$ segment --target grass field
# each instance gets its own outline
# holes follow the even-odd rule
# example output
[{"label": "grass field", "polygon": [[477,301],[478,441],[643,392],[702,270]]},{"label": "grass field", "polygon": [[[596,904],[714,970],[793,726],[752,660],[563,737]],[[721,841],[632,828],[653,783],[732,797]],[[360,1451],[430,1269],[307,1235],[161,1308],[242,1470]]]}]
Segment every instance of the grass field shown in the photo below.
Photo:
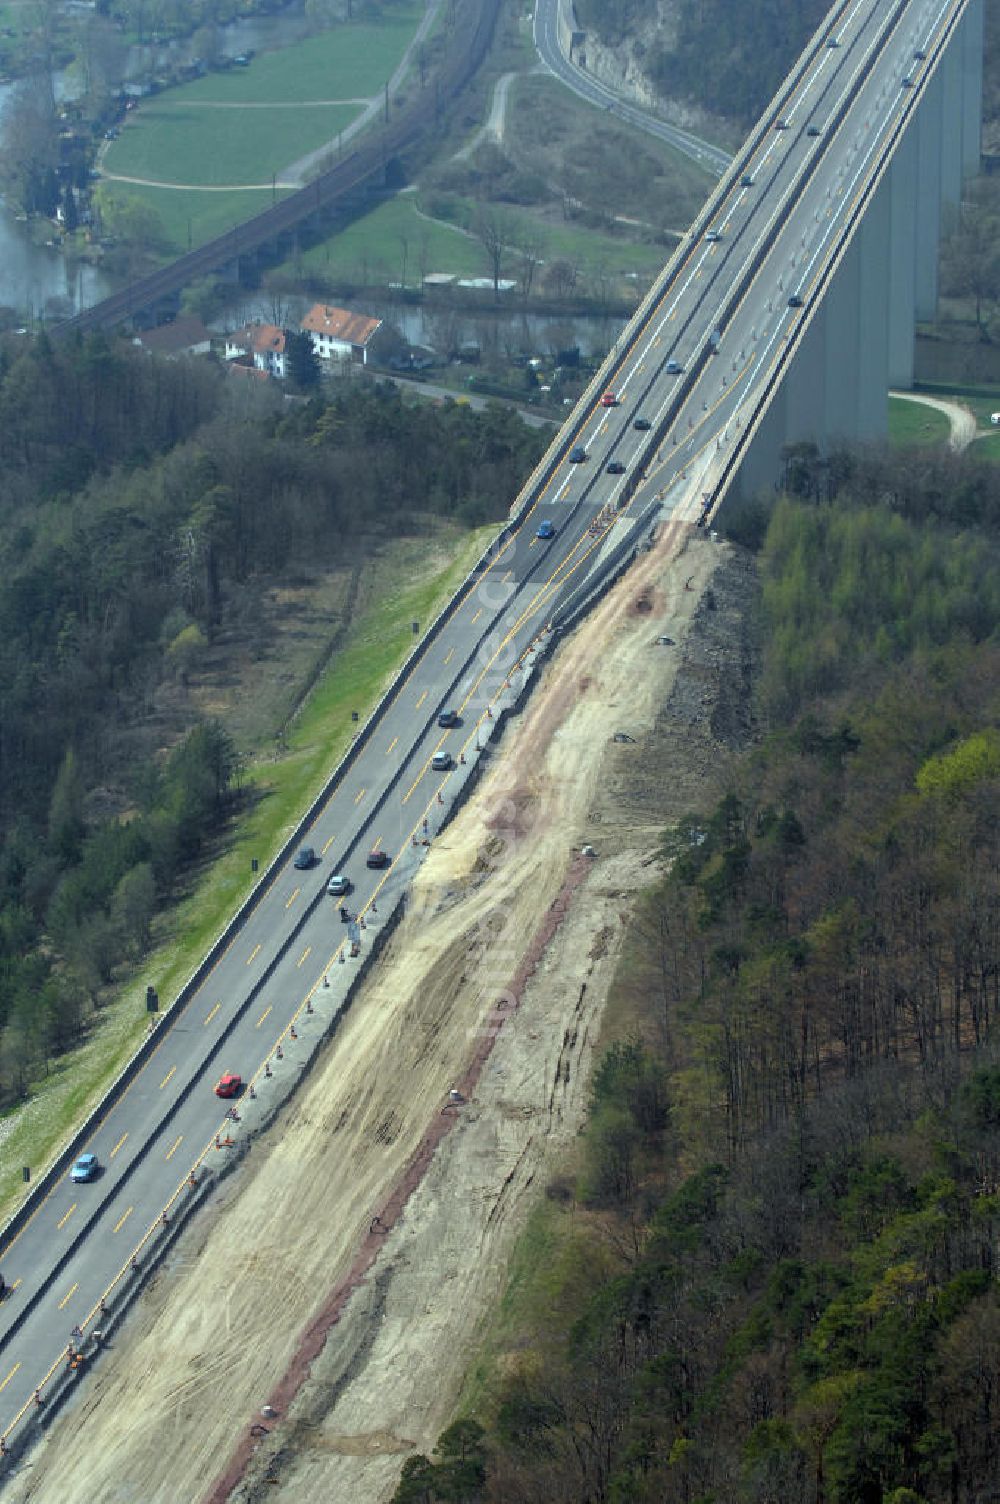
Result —
[{"label": "grass field", "polygon": [[[421,270],[464,276],[487,276],[491,272],[485,252],[474,235],[463,233],[463,225],[473,223],[474,207],[471,201],[451,200],[457,215],[455,223],[429,217],[422,210],[420,196],[407,193],[383,204],[303,255],[305,267],[335,278],[375,283],[401,280],[404,238],[407,246],[407,284],[418,285]],[[512,228],[511,241],[516,241],[528,231],[544,244],[543,257],[546,262],[561,258],[572,260],[585,275],[603,268],[609,275],[645,275],[657,271],[669,257],[666,248],[632,242],[562,223],[550,224],[525,210],[504,206],[500,211]],[[514,257],[503,275],[515,276]]]},{"label": "grass field", "polygon": [[[277,763],[268,755],[250,763],[246,783],[261,797],[236,825],[222,851],[195,876],[190,893],[169,916],[170,934],[115,1001],[102,1008],[91,1036],[82,1048],[58,1060],[29,1103],[0,1119],[0,1220],[9,1215],[22,1193],[20,1166],[28,1163],[37,1175],[128,1059],[145,1031],[144,995],[147,981],[156,985],[165,1005],[170,1002],[251,886],[251,856],[266,864],[280,847],[345,750],[352,735],[351,710],[366,714],[412,646],[411,621],[428,624],[459,584],[496,529],[488,526],[451,542],[447,563],[443,537],[434,542],[402,540],[371,564],[363,595],[371,604],[356,617],[343,650],[337,654],[289,730],[286,753]],[[262,737],[271,737],[271,720],[259,729]]]},{"label": "grass field", "polygon": [[419,4],[397,6],[383,21],[342,24],[298,44],[256,57],[248,67],[210,75],[151,99],[134,112],[120,138],[107,148],[103,165],[109,174],[152,179],[159,183],[210,187],[261,184],[260,191],[204,193],[121,183],[120,190],[153,206],[162,219],[172,254],[202,243],[269,205],[272,179],[304,155],[332,141],[359,113],[362,105],[335,102],[375,96],[400,61],[423,12]]},{"label": "grass field", "polygon": [[890,442],[902,446],[925,445],[942,445],[947,443],[950,431],[948,420],[942,413],[918,403],[891,397],[889,401],[888,429]]},{"label": "grass field", "polygon": [[[209,193],[115,183],[112,186],[116,193],[138,199],[154,208],[160,216],[169,245],[169,255],[179,255],[189,249],[188,234],[190,224],[190,245],[195,247],[269,207],[272,201],[271,185],[262,190],[224,193]],[[277,190],[276,198],[288,196]]]},{"label": "grass field", "polygon": [[105,171],[181,185],[222,186],[266,184],[298,158],[332,140],[360,113],[356,106],[328,106],[216,109],[166,97],[139,111],[105,156]]},{"label": "grass field", "polygon": [[994,463],[1000,463],[1000,433],[993,432],[975,441],[970,452],[975,456]]}]

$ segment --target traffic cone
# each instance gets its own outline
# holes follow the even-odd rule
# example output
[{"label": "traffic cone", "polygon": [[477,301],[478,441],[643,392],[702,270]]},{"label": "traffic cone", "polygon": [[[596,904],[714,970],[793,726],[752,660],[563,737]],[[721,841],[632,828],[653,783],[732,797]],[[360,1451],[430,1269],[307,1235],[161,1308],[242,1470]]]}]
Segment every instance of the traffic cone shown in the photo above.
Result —
[{"label": "traffic cone", "polygon": [[272,1077],[272,1073],[269,1060],[265,1064],[265,1078],[269,1079]]},{"label": "traffic cone", "polygon": [[276,1051],[276,1055],[279,1060],[283,1058],[283,1049],[279,1042]]},{"label": "traffic cone", "polygon": [[341,965],[345,964],[345,959],[344,955],[343,950],[341,950],[338,957],[338,961]]},{"label": "traffic cone", "polygon": [[293,1025],[290,1028],[290,1038],[293,1040],[297,1039],[297,1033]]},{"label": "traffic cone", "polygon": [[312,1014],[314,1010],[311,1002],[311,998],[308,998],[306,1002],[306,1010],[307,1014]]}]

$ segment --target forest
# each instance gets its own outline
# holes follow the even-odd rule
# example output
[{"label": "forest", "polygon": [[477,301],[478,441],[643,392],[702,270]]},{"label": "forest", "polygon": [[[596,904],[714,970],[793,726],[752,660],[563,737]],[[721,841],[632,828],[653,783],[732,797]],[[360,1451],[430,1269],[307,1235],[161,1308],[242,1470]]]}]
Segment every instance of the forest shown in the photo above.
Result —
[{"label": "forest", "polygon": [[609,1004],[610,1034],[593,1076],[589,1117],[576,1159],[551,1181],[516,1256],[499,1323],[459,1417],[429,1456],[405,1462],[396,1504],[449,1500],[564,1504],[987,1504],[1000,1498],[994,1439],[1000,1416],[1000,1058],[997,1050],[1000,992],[1000,471],[982,460],[867,453],[826,461],[804,448],[789,454],[785,494],[768,518],[743,516],[736,530],[759,547],[754,716],[757,733],[715,798],[663,833],[669,874],[643,897]]},{"label": "forest", "polygon": [[143,955],[156,909],[169,901],[179,877],[240,805],[241,753],[222,724],[191,724],[182,741],[160,744],[152,712],[156,691],[224,627],[251,634],[260,594],[271,584],[361,562],[399,535],[420,534],[436,516],[468,526],[504,516],[524,474],[535,464],[546,439],[507,409],[404,404],[393,385],[346,384],[337,398],[290,401],[239,389],[211,361],[162,361],[99,335],[68,344],[10,338],[0,349],[0,1098],[0,1106],[22,1097],[56,1054],[77,1042],[108,984]]}]

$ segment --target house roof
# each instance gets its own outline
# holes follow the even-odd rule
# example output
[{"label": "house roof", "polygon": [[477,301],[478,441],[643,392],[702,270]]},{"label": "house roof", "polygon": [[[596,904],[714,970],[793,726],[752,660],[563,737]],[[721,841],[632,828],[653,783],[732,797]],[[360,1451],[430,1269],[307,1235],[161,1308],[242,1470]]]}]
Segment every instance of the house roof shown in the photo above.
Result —
[{"label": "house roof", "polygon": [[246,331],[246,335],[250,338],[252,349],[257,353],[263,353],[270,352],[280,354],[285,352],[285,331],[278,327],[270,324],[262,324],[255,326],[249,326]]},{"label": "house roof", "polygon": [[191,315],[184,315],[169,323],[136,335],[133,342],[148,351],[163,354],[181,353],[195,346],[210,343],[210,333],[200,319]]},{"label": "house roof", "polygon": [[317,303],[312,307],[303,319],[300,326],[303,331],[327,335],[335,339],[359,346],[365,345],[383,322],[345,309]]}]

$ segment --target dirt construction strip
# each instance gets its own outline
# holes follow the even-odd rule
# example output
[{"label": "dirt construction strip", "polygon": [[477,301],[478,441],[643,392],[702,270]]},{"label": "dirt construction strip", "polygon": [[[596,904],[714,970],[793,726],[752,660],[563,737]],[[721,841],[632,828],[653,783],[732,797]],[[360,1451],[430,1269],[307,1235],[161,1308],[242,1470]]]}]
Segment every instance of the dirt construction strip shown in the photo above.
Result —
[{"label": "dirt construction strip", "polygon": [[[415,1155],[379,1213],[373,1217],[368,1233],[346,1278],[305,1332],[297,1352],[267,1405],[279,1415],[286,1413],[308,1375],[314,1360],[321,1352],[330,1329],[339,1319],[348,1300],[378,1258],[385,1236],[394,1229],[416,1187],[420,1184],[440,1143],[455,1122],[459,1107],[471,1098],[510,1007],[517,1009],[519,996],[564,917],[570,897],[582,881],[591,863],[588,857],[578,856],[560,893],[535,934],[515,977],[501,996],[472,1059],[457,1085],[449,1089],[449,1100],[431,1124]],[[206,1504],[225,1504],[245,1473],[248,1462],[260,1438],[261,1426],[252,1422],[227,1467],[206,1498]]]},{"label": "dirt construction strip", "polygon": [[[405,917],[307,1080],[177,1244],[113,1346],[7,1485],[7,1499],[62,1504],[169,1504],[223,1497],[221,1469],[236,1501],[324,1504],[335,1498],[390,1499],[406,1455],[433,1448],[474,1357],[477,1333],[505,1284],[511,1249],[531,1205],[578,1134],[586,1110],[590,1059],[634,896],[655,874],[664,821],[695,806],[721,765],[719,748],[700,749],[695,735],[718,671],[713,657],[693,671],[688,698],[678,701],[677,665],[702,591],[728,552],[687,528],[674,528],[635,567],[556,654],[522,716],[510,727],[475,796],[435,843],[410,892]],[[716,585],[717,607],[706,620],[731,635]],[[451,1086],[467,1100],[450,1107]]]}]

